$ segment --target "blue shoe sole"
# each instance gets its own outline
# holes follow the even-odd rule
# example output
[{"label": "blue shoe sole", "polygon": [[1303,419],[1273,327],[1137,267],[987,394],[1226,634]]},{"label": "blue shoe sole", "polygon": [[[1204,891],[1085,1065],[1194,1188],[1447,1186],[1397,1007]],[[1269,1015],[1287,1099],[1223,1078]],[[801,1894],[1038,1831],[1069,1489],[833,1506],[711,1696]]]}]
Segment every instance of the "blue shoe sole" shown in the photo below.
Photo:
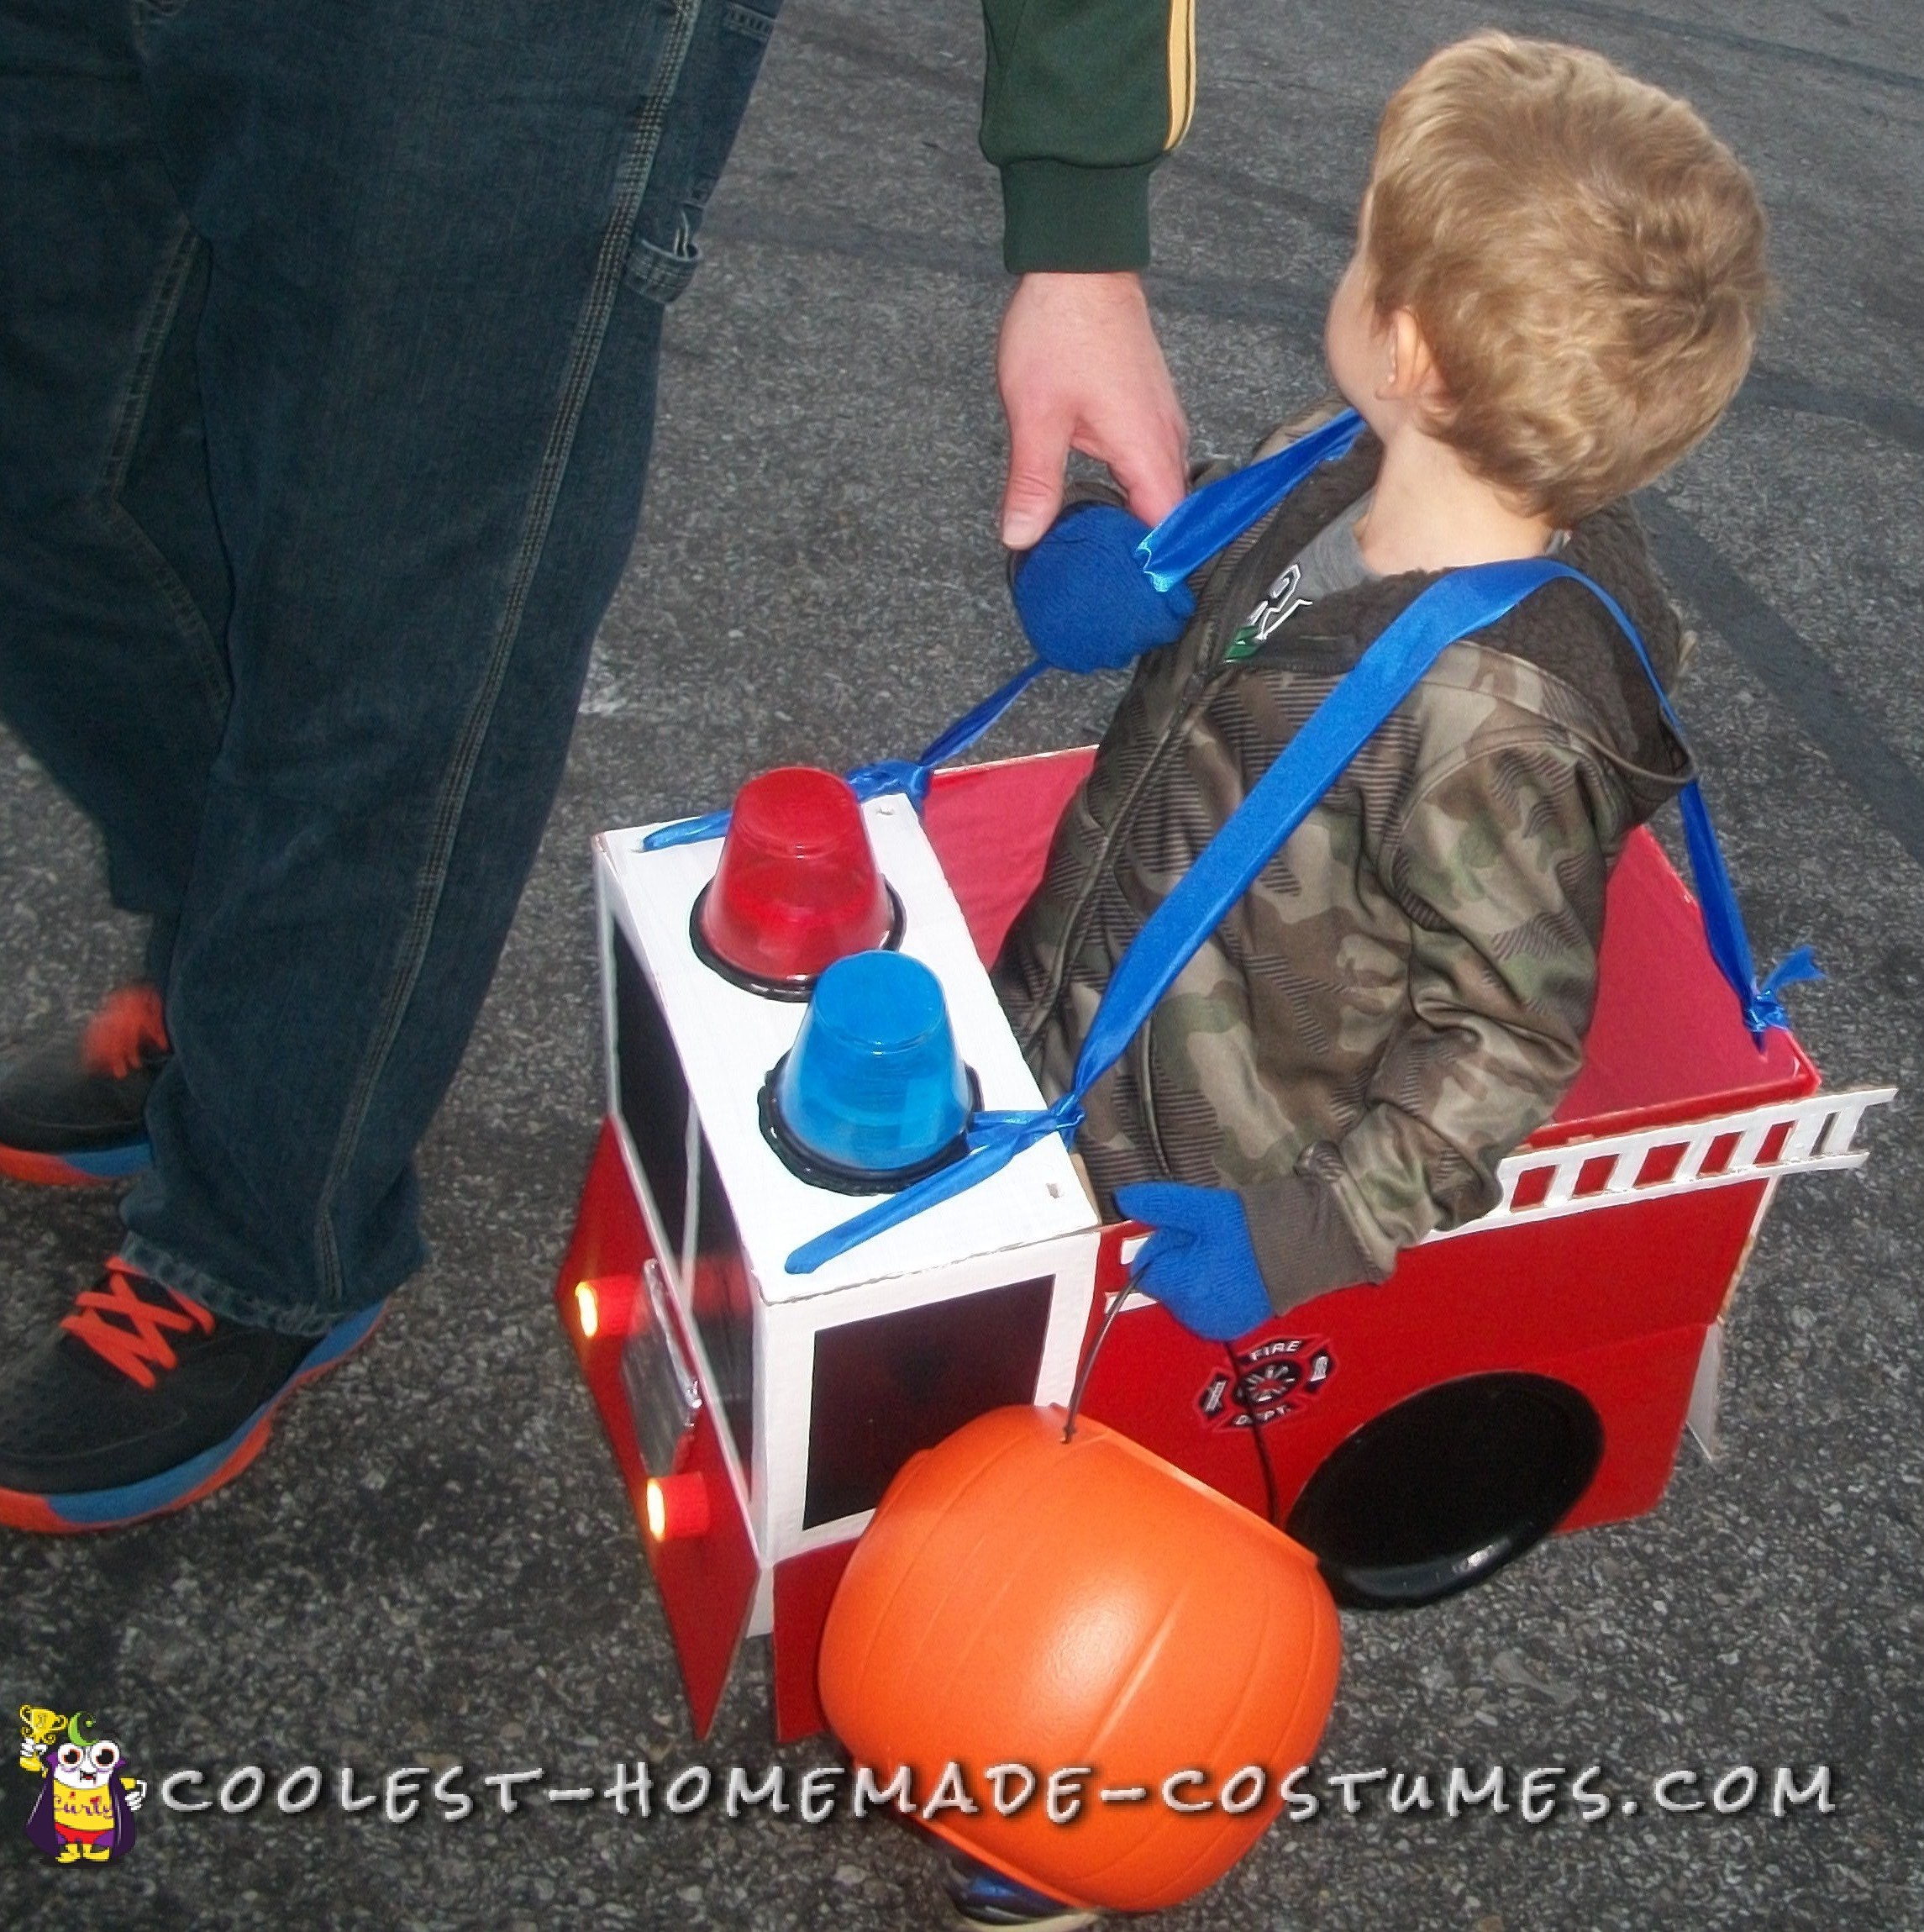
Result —
[{"label": "blue shoe sole", "polygon": [[31,1186],[90,1186],[107,1184],[131,1177],[152,1165],[151,1145],[144,1136],[108,1148],[55,1154],[0,1145],[0,1173]]}]

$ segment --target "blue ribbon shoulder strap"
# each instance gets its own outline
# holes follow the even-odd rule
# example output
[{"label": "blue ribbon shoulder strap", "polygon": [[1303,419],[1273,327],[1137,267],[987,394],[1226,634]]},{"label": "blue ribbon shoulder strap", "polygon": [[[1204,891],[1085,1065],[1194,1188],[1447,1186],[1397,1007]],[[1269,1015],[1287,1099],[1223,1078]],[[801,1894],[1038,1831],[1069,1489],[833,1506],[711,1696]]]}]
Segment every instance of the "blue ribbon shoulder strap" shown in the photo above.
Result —
[{"label": "blue ribbon shoulder strap", "polygon": [[[1117,965],[1086,1036],[1069,1091],[1047,1109],[979,1113],[970,1124],[968,1152],[959,1161],[796,1248],[786,1262],[791,1272],[805,1275],[870,1238],[997,1172],[1025,1148],[1053,1134],[1069,1140],[1082,1121],[1084,1097],[1123,1052],[1185,964],[1362,747],[1451,643],[1492,624],[1543,585],[1561,576],[1580,583],[1598,597],[1635,650],[1674,730],[1682,732],[1635,627],[1610,594],[1583,574],[1551,558],[1478,566],[1453,572],[1424,590],[1381,634],[1351,671],[1333,689],[1141,929]],[[1764,1030],[1788,1024],[1777,991],[1794,980],[1818,976],[1808,948],[1800,949],[1758,984],[1734,893],[1700,790],[1693,779],[1682,793],[1687,843],[1711,954],[1738,998],[1746,1025],[1761,1048]]]}]

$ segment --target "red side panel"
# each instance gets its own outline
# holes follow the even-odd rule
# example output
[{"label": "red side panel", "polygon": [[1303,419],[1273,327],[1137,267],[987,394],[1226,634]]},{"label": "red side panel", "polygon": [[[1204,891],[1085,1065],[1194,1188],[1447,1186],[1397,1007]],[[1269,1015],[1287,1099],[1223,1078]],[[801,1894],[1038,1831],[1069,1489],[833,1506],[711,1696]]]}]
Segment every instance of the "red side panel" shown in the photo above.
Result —
[{"label": "red side panel", "polygon": [[1643,1337],[1574,1357],[1552,1359],[1532,1365],[1534,1371],[1565,1382],[1584,1393],[1606,1424],[1605,1456],[1590,1487],[1557,1528],[1562,1533],[1632,1518],[1657,1508],[1668,1486],[1682,1439],[1684,1422],[1706,1332],[1701,1326]]},{"label": "red side panel", "polygon": [[[697,1737],[708,1734],[752,1607],[760,1568],[747,1524],[726,1466],[715,1420],[707,1406],[699,1411],[671,1471],[649,1471],[637,1445],[620,1368],[623,1345],[637,1324],[651,1319],[648,1298],[639,1291],[641,1266],[652,1252],[611,1124],[604,1122],[584,1192],[576,1229],[555,1287],[558,1313],[574,1346],[623,1479],[676,1646]],[[644,1487],[650,1474],[698,1473],[705,1479],[711,1514],[709,1528],[699,1535],[659,1544],[647,1534]],[[576,1285],[590,1282],[596,1303],[595,1334],[584,1336]]]},{"label": "red side panel", "polygon": [[[1388,1283],[1344,1289],[1305,1303],[1230,1348],[1195,1338],[1154,1306],[1119,1316],[1088,1382],[1086,1411],[1254,1510],[1264,1508],[1262,1468],[1235,1387],[1255,1396],[1283,1516],[1326,1456],[1359,1427],[1402,1400],[1436,1383],[1497,1370],[1538,1372],[1571,1382],[1589,1398],[1605,1425],[1604,1461],[1568,1526],[1615,1519],[1652,1507],[1661,1496],[1680,1437],[1703,1332],[1717,1314],[1761,1203],[1762,1181],[1638,1202],[1538,1223],[1511,1224],[1406,1251]],[[1096,1299],[1119,1281],[1118,1228],[1106,1236]]]},{"label": "red side panel", "polygon": [[1820,1083],[1816,1069],[1788,1033],[1768,1033],[1761,1052],[1743,1024],[1737,1001],[1709,954],[1699,908],[1648,829],[1634,831],[1610,881],[1595,1013],[1585,1042],[1584,1065],[1548,1127],[1531,1138],[1537,1145],[1707,1117],[1814,1092]]},{"label": "red side panel", "polygon": [[1041,880],[1055,827],[1074,791],[1093,762],[1093,748],[1085,747],[1044,755],[945,771],[935,775],[923,813],[924,825],[985,965],[992,964],[1009,927]]},{"label": "red side panel", "polygon": [[829,1607],[856,1544],[854,1540],[789,1557],[775,1566],[773,1656],[776,1743],[786,1744],[828,1727],[818,1698],[817,1677],[821,1640]]}]

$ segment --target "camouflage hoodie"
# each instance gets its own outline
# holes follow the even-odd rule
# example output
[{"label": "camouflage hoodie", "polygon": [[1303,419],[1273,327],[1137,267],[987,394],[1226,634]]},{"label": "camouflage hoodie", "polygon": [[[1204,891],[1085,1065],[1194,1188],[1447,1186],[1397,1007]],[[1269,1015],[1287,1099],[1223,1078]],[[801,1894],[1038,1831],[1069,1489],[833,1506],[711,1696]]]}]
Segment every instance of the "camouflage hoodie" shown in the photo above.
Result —
[{"label": "camouflage hoodie", "polygon": [[[1107,1209],[1118,1186],[1152,1177],[1238,1191],[1272,1301],[1279,1311],[1329,1287],[1385,1277],[1401,1247],[1485,1212],[1496,1199],[1496,1164],[1549,1114],[1577,1071],[1593,1005],[1607,873],[1628,834],[1690,776],[1687,751],[1666,727],[1646,676],[1606,613],[1581,586],[1553,582],[1485,631],[1452,645],[1353,762],[1178,978],[1121,1061],[1092,1091],[1077,1145]],[[1259,645],[1226,655],[1238,626],[1311,538],[1372,485],[1381,448],[1367,434],[1199,573],[1197,613],[1179,641],[1146,655],[1056,836],[1043,885],[1012,929],[995,971],[997,987],[1033,1071],[1052,1099],[1066,1089],[1085,1031],[1114,966],[1144,920],[1367,644],[1434,578],[1417,572],[1380,579],[1298,609]],[[1582,522],[1561,554],[1626,607],[1666,686],[1674,678],[1684,641],[1628,504],[1617,503]]]}]

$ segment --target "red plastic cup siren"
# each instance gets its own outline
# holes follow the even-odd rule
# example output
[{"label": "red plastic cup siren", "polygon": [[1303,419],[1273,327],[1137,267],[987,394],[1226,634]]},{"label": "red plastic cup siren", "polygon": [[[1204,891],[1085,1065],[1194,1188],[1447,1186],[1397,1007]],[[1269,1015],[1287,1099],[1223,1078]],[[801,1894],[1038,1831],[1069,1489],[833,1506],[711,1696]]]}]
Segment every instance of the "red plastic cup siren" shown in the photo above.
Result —
[{"label": "red plastic cup siren", "polygon": [[888,945],[898,933],[897,916],[878,869],[854,793],[839,775],[809,767],[781,767],[751,778],[738,792],[715,879],[698,904],[696,940],[720,971],[759,990],[803,998],[814,979],[838,958]]}]

